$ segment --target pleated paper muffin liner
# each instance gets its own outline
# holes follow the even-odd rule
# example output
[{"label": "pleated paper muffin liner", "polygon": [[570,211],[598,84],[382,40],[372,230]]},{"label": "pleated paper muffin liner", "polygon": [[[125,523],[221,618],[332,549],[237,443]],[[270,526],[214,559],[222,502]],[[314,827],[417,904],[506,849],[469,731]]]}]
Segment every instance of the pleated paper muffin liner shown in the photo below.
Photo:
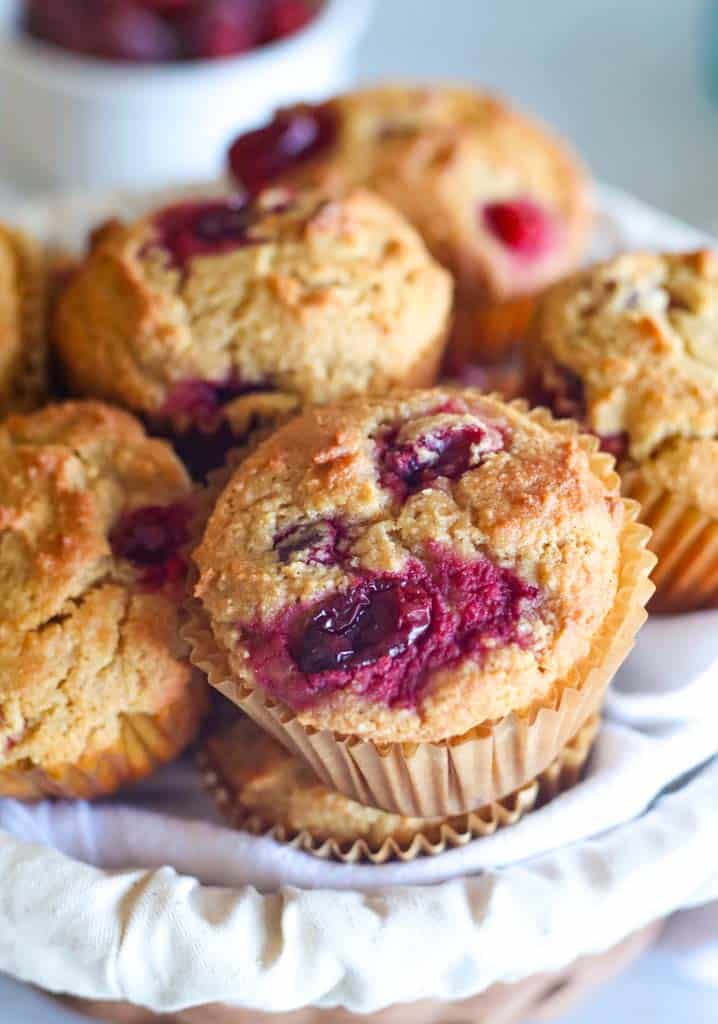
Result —
[{"label": "pleated paper muffin liner", "polygon": [[658,560],[652,576],[656,592],[650,603],[650,611],[661,613],[681,613],[718,606],[718,519],[699,508],[683,495],[647,481],[639,469],[626,473],[623,479],[623,493],[641,505],[641,520],[653,530],[649,546]]},{"label": "pleated paper muffin liner", "polygon": [[520,342],[526,337],[536,301],[536,296],[523,296],[501,302],[489,303],[485,301],[458,297],[454,312],[454,325],[446,360],[447,371],[459,375],[467,363],[492,363],[502,360]]},{"label": "pleated paper muffin liner", "polygon": [[[369,862],[379,865],[391,860],[410,861],[421,855],[436,855],[446,850],[460,847],[475,839],[492,835],[498,830],[514,824],[538,805],[542,805],[576,784],[580,779],[600,726],[600,717],[594,714],[539,777],[527,783],[516,792],[475,812],[452,817],[429,820],[403,818],[396,821],[397,832],[379,841],[361,835],[352,840],[331,835],[328,830],[289,828],[264,811],[260,813],[244,805],[232,782],[231,773],[224,773],[220,756],[213,754],[207,746],[198,753],[197,762],[205,786],[212,796],[221,814],[233,828],[258,836],[265,836],[317,857],[349,863]],[[386,825],[389,830],[394,822],[387,819]]]},{"label": "pleated paper muffin liner", "polygon": [[518,400],[511,405],[555,433],[576,438],[588,455],[593,472],[617,495],[617,500],[623,500],[625,519],[620,544],[621,566],[614,605],[596,635],[588,653],[563,680],[558,681],[544,702],[440,742],[383,743],[303,726],[291,708],[264,693],[248,680],[233,677],[226,654],[216,642],[199,601],[190,603],[184,637],[189,642],[193,663],[207,674],[209,682],[297,756],[302,757],[326,785],[360,803],[406,816],[427,818],[463,814],[500,800],[540,775],[602,704],[608,684],[631,648],[637,631],[646,619],[645,605],[654,590],[649,578],[656,559],[645,547],[651,531],[636,522],[639,505],[630,499],[618,499],[619,480],[614,470],[614,458],[598,451],[598,440],[579,433],[573,421],[557,421],[544,409],[529,411],[526,402]]},{"label": "pleated paper muffin liner", "polygon": [[203,679],[196,673],[180,697],[155,714],[133,714],[122,716],[118,738],[111,746],[85,752],[77,761],[46,770],[36,765],[0,768],[0,797],[8,797],[25,801],[35,801],[47,798],[90,799],[111,794],[121,787],[145,777],[176,757],[195,737],[208,706],[207,689]]},{"label": "pleated paper muffin liner", "polygon": [[21,232],[13,230],[8,236],[17,262],[20,296],[22,349],[22,361],[9,398],[10,411],[30,411],[38,407],[48,395],[49,361],[48,318],[50,265],[48,257],[40,245]]}]

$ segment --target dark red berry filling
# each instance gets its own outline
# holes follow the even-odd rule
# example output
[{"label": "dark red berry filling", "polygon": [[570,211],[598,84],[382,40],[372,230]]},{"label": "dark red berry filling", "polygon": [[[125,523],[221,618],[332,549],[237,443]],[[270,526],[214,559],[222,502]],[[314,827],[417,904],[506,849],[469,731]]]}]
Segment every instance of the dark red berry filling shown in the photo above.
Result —
[{"label": "dark red berry filling", "polygon": [[235,179],[246,189],[255,192],[279,178],[288,171],[327,150],[335,141],[338,129],[336,112],[330,102],[320,105],[300,105],[278,111],[271,122],[264,127],[241,135],[232,145],[229,152],[230,169]]},{"label": "dark red berry filling", "polygon": [[229,450],[242,442],[244,438],[236,436],[224,414],[224,406],[233,400],[247,394],[272,391],[272,387],[264,383],[243,381],[237,378],[232,378],[225,381],[186,380],[174,385],[160,412],[165,418],[185,420],[186,426],[182,431],[171,435],[175,448],[192,475],[197,479],[202,479],[212,470],[222,465]]},{"label": "dark red berry filling", "polygon": [[[594,433],[588,420],[584,385],[580,376],[570,369],[552,360],[548,360],[542,364],[540,371],[533,374],[529,382],[529,396],[533,405],[545,406],[559,419],[573,419],[578,422],[582,429],[590,433]],[[618,461],[628,454],[629,436],[625,433],[606,435],[597,434],[602,450],[612,454]]]},{"label": "dark red berry filling", "polygon": [[345,529],[336,521],[321,520],[316,522],[298,524],[279,534],[273,545],[280,563],[286,564],[298,558],[307,563],[331,566],[339,563],[342,559],[345,546]]},{"label": "dark red berry filling", "polygon": [[251,234],[251,229],[259,218],[259,211],[242,197],[231,199],[181,203],[168,207],[156,214],[153,221],[156,232],[154,244],[160,246],[169,253],[175,266],[183,270],[194,257],[214,255],[230,252],[242,247],[261,243],[262,239]]},{"label": "dark red berry filling", "polygon": [[435,547],[427,566],[414,560],[403,574],[357,576],[346,591],[331,596],[311,608],[288,611],[267,629],[259,626],[247,631],[251,665],[261,686],[269,693],[299,710],[346,688],[389,706],[416,707],[433,672],[468,659],[479,662],[487,650],[501,645],[526,642],[526,636],[518,630],[520,620],[536,608],[540,592],[510,571],[482,557],[468,563]]},{"label": "dark red berry filling", "polygon": [[139,573],[142,584],[148,589],[157,590],[168,584],[180,582],[184,576],[186,565],[181,549],[188,542],[191,511],[187,505],[178,503],[166,506],[149,506],[141,507],[123,515],[112,529],[109,540],[115,557],[130,562]]},{"label": "dark red berry filling", "polygon": [[555,218],[550,212],[528,197],[486,204],[480,209],[481,218],[484,225],[514,256],[526,260],[531,260],[544,256],[554,248],[557,242],[558,228]]}]

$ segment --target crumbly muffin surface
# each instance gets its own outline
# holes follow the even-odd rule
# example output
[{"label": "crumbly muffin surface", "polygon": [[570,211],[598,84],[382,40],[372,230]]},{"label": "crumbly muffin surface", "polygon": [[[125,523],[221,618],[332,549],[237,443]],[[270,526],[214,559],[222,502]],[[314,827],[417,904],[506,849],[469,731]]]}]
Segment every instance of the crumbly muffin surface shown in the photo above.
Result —
[{"label": "crumbly muffin surface", "polygon": [[178,638],[179,550],[190,507],[191,488],[184,470],[165,442],[150,440],[133,417],[97,403],[67,402],[31,414],[10,416],[0,427],[0,768],[38,765],[46,769],[74,762],[85,752],[109,747],[118,735],[121,715],[155,712],[180,696],[191,675]]},{"label": "crumbly muffin surface", "polygon": [[518,408],[471,390],[438,389],[379,400],[361,400],[307,413],[271,436],[239,467],[221,496],[195,557],[201,574],[196,593],[235,678],[289,703],[303,724],[381,740],[440,740],[548,699],[569,669],[586,654],[616,595],[623,511],[617,493],[593,473],[585,444],[567,431],[549,429]]},{"label": "crumbly muffin surface", "polygon": [[64,295],[58,317],[58,344],[74,386],[171,423],[176,430],[198,425],[209,432],[218,408],[238,430],[254,413],[265,414],[270,406],[283,413],[302,403],[324,402],[340,396],[385,391],[398,382],[411,383],[438,366],[451,304],[451,283],[447,273],[430,258],[421,239],[402,217],[380,199],[360,189],[333,201],[316,192],[268,191],[249,203],[236,199],[192,202],[168,208],[131,225],[111,224],[97,234],[88,259]]},{"label": "crumbly muffin surface", "polygon": [[[590,218],[587,179],[572,155],[547,130],[489,94],[460,87],[387,85],[348,93],[318,107],[303,106],[279,112],[267,127],[239,138],[230,152],[230,164],[237,179],[249,187],[271,180],[309,181],[337,191],[358,184],[372,188],[398,207],[419,230],[437,259],[454,272],[461,292],[484,291],[493,300],[533,291],[572,268],[585,243]],[[286,143],[302,135],[305,145]]]},{"label": "crumbly muffin surface", "polygon": [[531,387],[556,409],[558,395],[566,413],[583,420],[587,428],[602,437],[619,439],[620,452],[630,463],[639,464],[651,478],[681,480],[705,505],[718,506],[718,476],[707,482],[705,474],[718,453],[718,254],[707,250],[689,253],[631,252],[586,271],[556,286],[544,298],[535,321],[530,346]]},{"label": "crumbly muffin surface", "polygon": [[4,225],[0,224],[0,417],[12,411],[26,411],[36,406],[45,394],[47,385],[47,341],[45,334],[46,275],[42,253],[32,242]]}]

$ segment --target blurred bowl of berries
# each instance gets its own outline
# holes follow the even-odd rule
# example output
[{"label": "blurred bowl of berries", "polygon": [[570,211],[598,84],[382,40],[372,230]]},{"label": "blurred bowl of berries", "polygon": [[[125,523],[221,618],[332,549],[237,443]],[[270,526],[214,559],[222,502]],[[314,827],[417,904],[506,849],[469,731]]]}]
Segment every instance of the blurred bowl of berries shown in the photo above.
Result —
[{"label": "blurred bowl of berries", "polygon": [[0,0],[0,163],[13,180],[33,188],[148,187],[210,179],[221,172],[227,137],[261,122],[275,108],[305,97],[319,99],[344,87],[351,78],[353,53],[370,16],[373,0]]}]

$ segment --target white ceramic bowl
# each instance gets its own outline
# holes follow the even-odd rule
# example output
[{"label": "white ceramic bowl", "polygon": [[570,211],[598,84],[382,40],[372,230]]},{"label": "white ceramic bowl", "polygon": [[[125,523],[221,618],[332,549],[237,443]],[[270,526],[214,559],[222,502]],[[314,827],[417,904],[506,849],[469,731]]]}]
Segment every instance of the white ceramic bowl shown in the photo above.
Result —
[{"label": "white ceramic bowl", "polygon": [[17,33],[18,0],[0,0],[0,175],[30,187],[75,188],[89,186],[151,186],[210,179],[221,169],[226,149],[233,133],[259,123],[277,106],[301,99],[320,99],[345,86],[350,78],[352,53],[366,25],[374,0],[325,0],[322,10],[306,29],[289,38],[235,58],[167,66],[115,65],[66,53]]}]

